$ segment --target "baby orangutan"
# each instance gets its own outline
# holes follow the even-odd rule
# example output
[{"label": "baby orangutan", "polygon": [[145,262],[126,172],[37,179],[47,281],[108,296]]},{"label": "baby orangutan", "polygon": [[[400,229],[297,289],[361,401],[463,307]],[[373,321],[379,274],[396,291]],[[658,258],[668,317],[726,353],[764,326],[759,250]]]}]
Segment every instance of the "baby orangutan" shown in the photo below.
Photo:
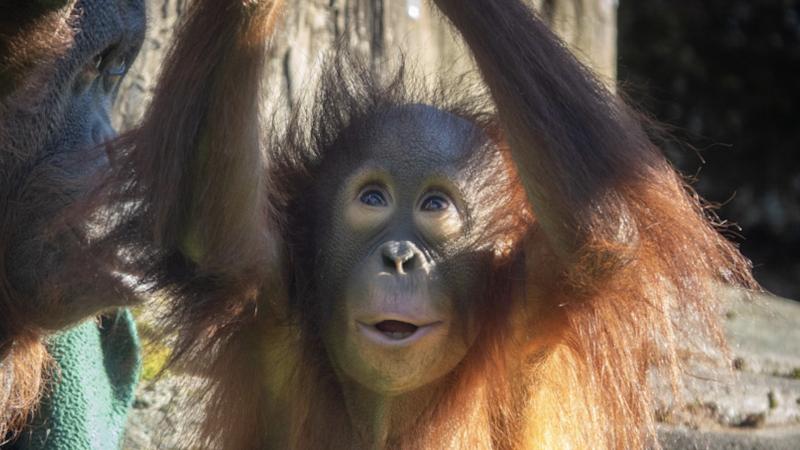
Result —
[{"label": "baby orangutan", "polygon": [[262,140],[258,101],[264,54],[277,7],[274,2],[201,0],[183,25],[152,106],[141,127],[122,139],[101,199],[116,210],[114,228],[101,244],[125,249],[148,283],[171,298],[170,329],[179,331],[176,359],[199,365],[208,377],[204,431],[197,444],[229,449],[278,448],[461,448],[465,449],[640,448],[654,444],[653,397],[646,379],[652,371],[679,381],[678,346],[694,340],[720,343],[714,285],[721,282],[754,288],[747,261],[714,228],[701,203],[648,138],[636,114],[592,76],[521,0],[436,0],[436,5],[462,35],[477,63],[491,97],[468,101],[466,93],[419,95],[401,73],[387,82],[341,55],[326,66],[311,111],[294,113],[285,133]]}]

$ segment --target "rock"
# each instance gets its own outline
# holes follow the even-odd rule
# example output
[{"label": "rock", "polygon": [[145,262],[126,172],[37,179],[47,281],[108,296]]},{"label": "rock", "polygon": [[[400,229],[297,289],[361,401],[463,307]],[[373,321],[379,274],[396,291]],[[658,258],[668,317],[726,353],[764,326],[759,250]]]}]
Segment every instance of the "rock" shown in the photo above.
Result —
[{"label": "rock", "polygon": [[659,431],[659,439],[664,450],[800,450],[800,428],[796,427],[780,428],[750,431],[738,430],[718,430],[714,431],[704,430],[695,430],[683,427],[660,426]]},{"label": "rock", "polygon": [[800,303],[765,295],[750,300],[735,291],[729,293],[730,301],[725,312],[725,327],[734,359],[733,372],[718,372],[710,376],[690,378],[682,395],[686,404],[681,406],[669,405],[670,399],[665,400],[667,407],[657,415],[664,422],[659,430],[659,438],[665,450],[691,449],[728,450],[761,449],[800,449],[800,354]]},{"label": "rock", "polygon": [[187,437],[195,435],[199,426],[198,413],[202,412],[202,406],[198,407],[190,396],[198,390],[201,383],[201,378],[188,375],[167,374],[166,376],[153,382],[144,383],[139,387],[133,409],[130,413],[125,437],[122,448],[129,450],[150,450],[154,449],[173,450],[189,450]]}]

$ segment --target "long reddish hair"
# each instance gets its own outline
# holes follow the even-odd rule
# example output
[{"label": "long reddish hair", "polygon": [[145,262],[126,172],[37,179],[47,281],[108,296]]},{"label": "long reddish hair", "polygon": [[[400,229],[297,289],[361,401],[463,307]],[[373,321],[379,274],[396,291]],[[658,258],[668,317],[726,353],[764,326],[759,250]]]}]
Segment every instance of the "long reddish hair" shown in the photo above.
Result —
[{"label": "long reddish hair", "polygon": [[[287,124],[261,140],[258,102],[264,50],[275,13],[272,3],[201,1],[184,22],[143,125],[119,141],[115,167],[97,197],[115,213],[105,245],[126,249],[132,265],[170,302],[165,326],[176,349],[174,360],[206,375],[206,385],[197,391],[205,406],[203,431],[195,438],[198,446],[213,445],[228,449],[266,448],[348,448],[354,443],[340,388],[309,315],[314,248],[308,244],[310,216],[305,199],[325,157],[342,133],[359,133],[369,117],[408,103],[427,102],[473,121],[492,143],[483,150],[491,163],[482,188],[491,197],[480,219],[487,224],[485,294],[471,304],[482,320],[479,337],[461,364],[443,380],[428,411],[389,448],[640,448],[657,445],[653,417],[655,399],[647,378],[652,374],[666,377],[679,387],[685,368],[684,350],[699,351],[705,345],[725,347],[718,319],[720,282],[755,289],[748,262],[720,233],[714,216],[647,138],[638,115],[605,89],[549,35],[536,28],[528,60],[518,59],[513,42],[496,58],[510,62],[504,70],[537,87],[526,100],[542,123],[534,123],[540,145],[553,145],[582,159],[578,165],[559,154],[547,179],[533,181],[559,186],[550,202],[575,226],[577,246],[566,259],[533,212],[540,206],[529,202],[508,145],[510,117],[494,112],[487,96],[472,102],[461,92],[412,89],[409,76],[382,77],[340,55],[327,65],[310,109],[296,112]],[[558,98],[537,83],[543,79],[564,92]],[[512,10],[504,22],[519,25]]]}]

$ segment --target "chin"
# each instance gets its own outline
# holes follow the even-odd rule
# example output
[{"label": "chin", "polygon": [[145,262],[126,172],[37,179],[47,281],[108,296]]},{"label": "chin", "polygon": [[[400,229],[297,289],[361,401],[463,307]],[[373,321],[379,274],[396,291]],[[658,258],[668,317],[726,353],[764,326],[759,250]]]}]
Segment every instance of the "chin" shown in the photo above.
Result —
[{"label": "chin", "polygon": [[343,376],[366,389],[380,394],[392,396],[411,392],[436,382],[455,369],[466,354],[469,347],[467,341],[461,336],[452,332],[453,327],[446,320],[422,321],[416,325],[393,318],[379,320],[372,323],[353,320],[346,328],[344,339],[331,341],[326,339],[326,345],[333,364]]}]

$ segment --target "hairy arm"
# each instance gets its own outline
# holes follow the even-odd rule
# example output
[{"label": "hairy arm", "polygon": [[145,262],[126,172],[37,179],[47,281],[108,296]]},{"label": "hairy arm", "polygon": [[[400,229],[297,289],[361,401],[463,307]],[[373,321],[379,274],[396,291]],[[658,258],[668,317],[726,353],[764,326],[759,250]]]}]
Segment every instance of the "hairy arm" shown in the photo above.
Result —
[{"label": "hairy arm", "polygon": [[[648,374],[663,374],[678,392],[688,349],[708,355],[709,345],[724,347],[724,337],[719,326],[719,281],[756,289],[748,261],[715,228],[699,198],[687,186],[645,134],[636,114],[601,84],[563,45],[521,0],[433,0],[464,37],[491,92],[521,180],[548,245],[542,246],[537,233],[525,253],[529,263],[537,260],[536,250],[555,254],[565,281],[529,304],[553,306],[563,324],[538,311],[531,315],[531,329],[542,330],[544,346],[552,335],[565,343],[575,366],[547,369],[561,371],[543,378],[558,380],[552,387],[541,387],[541,392],[583,392],[579,400],[558,403],[578,406],[572,414],[559,407],[557,416],[540,415],[542,402],[533,401],[528,420],[532,442],[545,447],[646,448],[656,439],[652,415],[656,401],[646,387]],[[541,283],[537,278],[550,269],[547,264],[530,264],[528,275],[535,285],[554,286],[548,277]],[[569,444],[549,441],[558,428],[568,431]],[[557,425],[561,417],[584,418],[566,425]]]},{"label": "hairy arm", "polygon": [[120,141],[124,149],[114,184],[123,190],[122,200],[128,199],[140,205],[133,211],[142,240],[163,252],[178,251],[195,263],[203,273],[236,274],[252,266],[265,257],[268,245],[265,228],[265,160],[262,154],[259,117],[260,87],[266,48],[281,1],[235,1],[197,0],[179,30],[166,61],[153,101],[141,126]]},{"label": "hairy arm", "polygon": [[435,0],[437,4],[465,39],[493,96],[523,184],[538,220],[555,252],[566,261],[582,257],[586,250],[602,245],[624,254],[636,241],[635,225],[631,223],[627,190],[654,168],[665,168],[663,158],[652,150],[641,128],[628,111],[569,51],[523,2],[516,0],[501,1],[491,0]]},{"label": "hairy arm", "polygon": [[263,147],[260,114],[262,80],[267,47],[283,1],[279,0],[195,0],[181,23],[165,61],[154,96],[140,126],[119,138],[110,149],[111,171],[87,206],[109,218],[102,236],[93,243],[92,249],[114,264],[122,264],[123,270],[142,276],[142,284],[170,298],[162,329],[173,334],[173,359],[205,366],[222,347],[230,329],[255,317],[257,295],[282,280],[278,237],[268,201],[269,181],[266,176],[270,156]]}]

